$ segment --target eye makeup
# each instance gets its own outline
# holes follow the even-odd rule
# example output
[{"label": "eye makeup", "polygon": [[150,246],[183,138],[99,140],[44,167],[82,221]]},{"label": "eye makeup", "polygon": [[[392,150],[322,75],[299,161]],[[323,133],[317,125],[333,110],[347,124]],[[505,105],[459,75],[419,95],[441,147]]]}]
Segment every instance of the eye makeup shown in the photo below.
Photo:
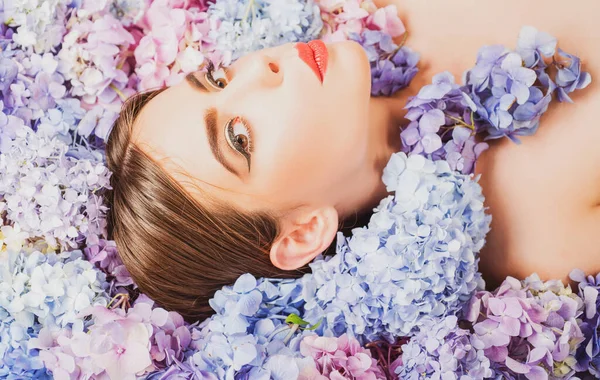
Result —
[{"label": "eye makeup", "polygon": [[238,116],[233,118],[226,123],[224,129],[225,138],[231,148],[239,154],[245,157],[248,163],[248,169],[250,172],[251,166],[251,153],[254,151],[251,130],[249,127],[247,122],[242,118]]}]

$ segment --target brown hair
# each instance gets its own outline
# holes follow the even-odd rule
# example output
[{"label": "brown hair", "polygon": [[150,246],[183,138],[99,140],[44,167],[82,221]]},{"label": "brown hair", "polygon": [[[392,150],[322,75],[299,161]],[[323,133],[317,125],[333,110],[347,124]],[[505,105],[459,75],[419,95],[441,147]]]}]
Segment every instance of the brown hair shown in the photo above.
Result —
[{"label": "brown hair", "polygon": [[[112,172],[111,183],[112,189],[108,194],[108,237],[115,240],[120,257],[140,290],[161,306],[169,310],[179,312],[189,323],[209,317],[213,312],[208,303],[215,291],[226,285],[233,284],[241,274],[250,273],[257,277],[295,278],[309,271],[308,266],[292,271],[284,271],[273,266],[267,253],[279,232],[277,217],[265,212],[243,213],[232,207],[208,198],[203,205],[153,159],[132,142],[131,131],[136,118],[144,106],[164,89],[160,89],[134,95],[125,102],[107,141],[106,154],[108,167]],[[334,241],[325,253],[331,253],[335,248]]]}]

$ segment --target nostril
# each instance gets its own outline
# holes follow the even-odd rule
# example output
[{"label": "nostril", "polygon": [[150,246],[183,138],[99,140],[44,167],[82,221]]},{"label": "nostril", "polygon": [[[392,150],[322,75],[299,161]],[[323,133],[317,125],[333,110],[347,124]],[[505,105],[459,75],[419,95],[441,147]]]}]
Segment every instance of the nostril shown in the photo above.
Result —
[{"label": "nostril", "polygon": [[279,66],[277,64],[273,63],[269,63],[269,67],[273,73],[278,73],[279,71]]}]

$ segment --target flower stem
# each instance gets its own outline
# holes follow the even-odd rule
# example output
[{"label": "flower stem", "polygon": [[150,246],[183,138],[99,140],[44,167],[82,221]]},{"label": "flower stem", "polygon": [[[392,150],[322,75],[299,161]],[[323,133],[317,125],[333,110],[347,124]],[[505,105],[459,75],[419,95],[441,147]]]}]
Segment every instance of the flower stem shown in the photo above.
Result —
[{"label": "flower stem", "polygon": [[113,84],[111,83],[109,87],[114,90],[121,99],[123,101],[125,101],[127,98],[127,96],[119,89]]}]

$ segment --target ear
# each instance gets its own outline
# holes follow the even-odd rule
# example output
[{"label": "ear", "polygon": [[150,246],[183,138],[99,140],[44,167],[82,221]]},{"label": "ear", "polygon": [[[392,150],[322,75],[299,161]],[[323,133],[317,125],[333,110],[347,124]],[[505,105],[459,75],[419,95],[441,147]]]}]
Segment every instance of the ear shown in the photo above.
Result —
[{"label": "ear", "polygon": [[302,211],[294,216],[292,220],[284,221],[282,227],[283,230],[274,242],[270,251],[270,258],[273,265],[280,269],[287,270],[291,270],[299,268],[308,263],[327,248],[336,236],[338,229],[338,212],[334,207],[329,206],[307,211]]}]

